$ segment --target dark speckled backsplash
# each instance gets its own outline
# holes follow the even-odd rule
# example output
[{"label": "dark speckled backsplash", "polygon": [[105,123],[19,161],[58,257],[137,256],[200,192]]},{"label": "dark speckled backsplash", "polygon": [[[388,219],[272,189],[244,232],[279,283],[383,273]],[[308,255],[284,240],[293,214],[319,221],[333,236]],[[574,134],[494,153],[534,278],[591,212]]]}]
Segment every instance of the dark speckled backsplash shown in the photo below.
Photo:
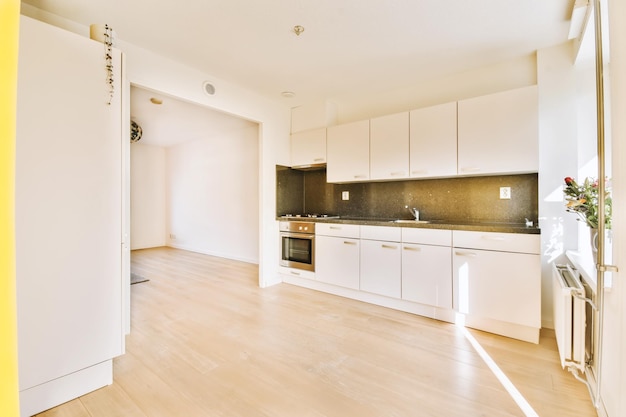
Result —
[{"label": "dark speckled backsplash", "polygon": [[[285,214],[322,213],[339,215],[343,217],[374,218],[387,219],[412,218],[405,206],[416,207],[420,212],[420,218],[425,220],[480,221],[516,223],[524,222],[525,217],[537,223],[538,213],[538,174],[431,179],[341,184],[326,184],[326,170],[303,171],[277,166],[277,216]],[[511,200],[503,200],[499,199],[499,187],[511,187]],[[344,202],[341,197],[343,191],[348,191],[350,199]]]}]

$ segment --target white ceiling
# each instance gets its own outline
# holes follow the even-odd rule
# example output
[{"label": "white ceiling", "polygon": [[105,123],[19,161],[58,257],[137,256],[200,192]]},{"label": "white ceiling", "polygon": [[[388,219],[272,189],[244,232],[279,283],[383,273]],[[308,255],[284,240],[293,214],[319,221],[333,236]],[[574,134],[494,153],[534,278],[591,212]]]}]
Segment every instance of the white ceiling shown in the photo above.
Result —
[{"label": "white ceiling", "polygon": [[[132,86],[131,91],[131,102],[130,107],[131,119],[141,126],[143,134],[139,143],[164,147],[174,146],[180,143],[201,139],[214,140],[226,140],[232,132],[258,127],[257,123],[252,122],[201,106],[178,99],[159,93]],[[150,98],[161,100],[162,104],[158,105],[151,103]]]},{"label": "white ceiling", "polygon": [[[213,76],[242,86],[274,99],[284,101],[291,106],[323,100],[339,99],[362,90],[372,92],[394,90],[421,80],[464,71],[525,56],[539,49],[566,42],[573,0],[255,0],[187,0],[171,1],[137,0],[23,0],[22,2],[82,24],[106,23],[113,27],[118,38],[179,61]],[[306,30],[298,37],[292,30],[295,25],[302,25]],[[294,91],[293,99],[281,98],[281,91]]]},{"label": "white ceiling", "polygon": [[[343,100],[359,102],[364,91],[373,96],[378,92],[393,91],[427,80],[527,56],[539,49],[563,43],[567,38],[574,0],[249,0],[88,0],[21,0],[27,4],[86,26],[95,23],[107,23],[115,30],[117,38],[181,62],[220,79],[239,85],[291,107],[326,100],[339,103]],[[141,143],[162,146],[171,146],[181,142],[203,138],[225,138],[230,131],[251,127],[251,122],[133,86],[131,93],[131,118],[144,128]],[[157,107],[148,100],[152,97],[162,98],[163,104]],[[299,37],[293,31],[295,24],[306,29]],[[294,98],[281,97],[283,91],[295,92]]]}]

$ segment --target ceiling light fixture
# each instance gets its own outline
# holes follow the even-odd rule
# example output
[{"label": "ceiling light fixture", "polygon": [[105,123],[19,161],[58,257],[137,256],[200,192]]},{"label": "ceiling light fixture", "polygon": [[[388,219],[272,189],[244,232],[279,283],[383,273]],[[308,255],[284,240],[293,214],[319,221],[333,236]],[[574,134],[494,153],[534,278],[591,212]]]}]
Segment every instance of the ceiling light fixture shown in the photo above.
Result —
[{"label": "ceiling light fixture", "polygon": [[305,31],[304,27],[300,25],[297,25],[293,27],[293,32],[298,36]]},{"label": "ceiling light fixture", "polygon": [[295,93],[291,91],[285,91],[281,92],[281,95],[286,98],[291,98],[295,96]]},{"label": "ceiling light fixture", "polygon": [[150,102],[156,105],[160,105],[164,102],[162,100],[154,97],[151,97],[150,100]]}]

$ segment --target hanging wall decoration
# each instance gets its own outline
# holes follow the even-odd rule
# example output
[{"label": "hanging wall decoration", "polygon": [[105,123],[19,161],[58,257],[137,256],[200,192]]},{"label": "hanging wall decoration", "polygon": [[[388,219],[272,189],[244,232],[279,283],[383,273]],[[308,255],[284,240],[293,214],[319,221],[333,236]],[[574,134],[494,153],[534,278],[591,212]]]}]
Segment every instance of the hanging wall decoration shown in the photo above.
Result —
[{"label": "hanging wall decoration", "polygon": [[115,92],[113,58],[112,50],[114,42],[115,33],[108,24],[92,24],[90,27],[90,38],[104,44],[105,54],[105,58],[106,80],[108,97],[107,100],[107,105],[111,105]]},{"label": "hanging wall decoration", "polygon": [[137,142],[141,139],[142,135],[142,128],[136,122],[131,120],[131,124],[130,139],[131,143],[133,143]]},{"label": "hanging wall decoration", "polygon": [[107,73],[107,80],[108,90],[109,96],[107,104],[110,105],[112,101],[114,94],[115,90],[113,72],[112,52],[113,42],[113,32],[110,26],[105,24],[104,38],[105,52],[105,58]]}]

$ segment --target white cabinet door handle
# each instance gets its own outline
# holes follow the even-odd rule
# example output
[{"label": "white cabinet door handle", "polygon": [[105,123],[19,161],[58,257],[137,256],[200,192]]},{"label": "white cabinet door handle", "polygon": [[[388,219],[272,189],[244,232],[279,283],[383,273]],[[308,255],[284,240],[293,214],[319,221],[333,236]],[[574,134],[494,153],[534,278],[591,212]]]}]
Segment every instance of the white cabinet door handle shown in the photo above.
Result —
[{"label": "white cabinet door handle", "polygon": [[397,249],[397,246],[393,245],[382,244],[381,247],[387,249]]},{"label": "white cabinet door handle", "polygon": [[367,175],[362,174],[361,174],[354,175],[354,178],[357,179],[363,179],[367,178]]},{"label": "white cabinet door handle", "polygon": [[476,257],[477,255],[476,253],[472,252],[455,251],[455,255],[469,257]]},{"label": "white cabinet door handle", "polygon": [[330,226],[329,228],[333,230],[341,230],[342,228],[338,226]]},{"label": "white cabinet door handle", "polygon": [[421,251],[421,248],[419,247],[408,246],[404,246],[404,248],[402,249],[409,251]]},{"label": "white cabinet door handle", "polygon": [[314,162],[324,162],[325,160],[325,158],[314,158]]},{"label": "white cabinet door handle", "polygon": [[405,172],[403,171],[398,171],[394,172],[392,172],[391,171],[390,176],[404,176],[405,174]]},{"label": "white cabinet door handle", "polygon": [[300,276],[301,274],[299,272],[291,271],[289,272],[293,275]]},{"label": "white cabinet door handle", "polygon": [[496,241],[504,241],[507,240],[503,237],[496,237],[484,235],[480,237],[485,240]]},{"label": "white cabinet door handle", "polygon": [[356,242],[348,241],[344,241],[343,243],[347,245],[356,245]]},{"label": "white cabinet door handle", "polygon": [[482,170],[478,167],[462,167],[461,166],[460,171],[465,172],[478,172]]}]

